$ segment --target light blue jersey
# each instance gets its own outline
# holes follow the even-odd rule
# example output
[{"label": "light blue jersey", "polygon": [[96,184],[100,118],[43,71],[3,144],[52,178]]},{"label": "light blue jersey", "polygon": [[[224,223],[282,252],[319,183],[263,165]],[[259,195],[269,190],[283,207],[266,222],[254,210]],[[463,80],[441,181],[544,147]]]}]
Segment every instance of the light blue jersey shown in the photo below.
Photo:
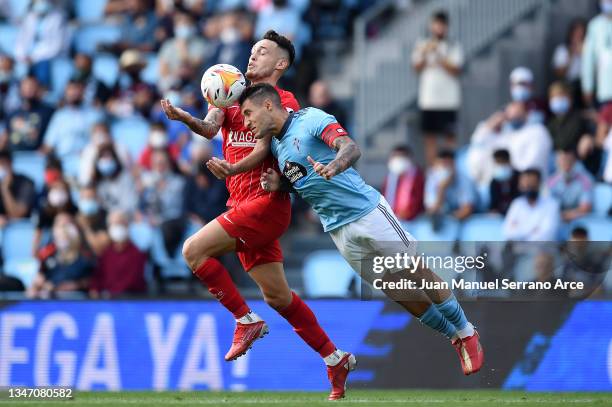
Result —
[{"label": "light blue jersey", "polygon": [[336,137],[348,135],[333,116],[315,108],[306,108],[294,113],[291,113],[279,136],[272,138],[271,151],[277,159],[282,173],[289,179],[297,193],[312,207],[319,216],[326,232],[359,219],[375,209],[380,200],[380,193],[365,183],[357,171],[352,167],[328,180],[317,174],[307,159],[308,156],[325,165],[335,159],[337,153],[329,146]]}]

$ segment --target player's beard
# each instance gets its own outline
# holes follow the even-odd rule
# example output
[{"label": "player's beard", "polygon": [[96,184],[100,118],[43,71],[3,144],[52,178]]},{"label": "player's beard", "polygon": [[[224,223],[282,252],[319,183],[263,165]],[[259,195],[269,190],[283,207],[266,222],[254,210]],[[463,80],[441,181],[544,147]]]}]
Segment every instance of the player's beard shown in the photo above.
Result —
[{"label": "player's beard", "polygon": [[260,68],[258,69],[256,66],[255,71],[250,71],[247,67],[247,72],[245,73],[245,77],[252,83],[260,82],[265,80],[272,76],[274,72],[274,68],[272,67],[268,69]]}]

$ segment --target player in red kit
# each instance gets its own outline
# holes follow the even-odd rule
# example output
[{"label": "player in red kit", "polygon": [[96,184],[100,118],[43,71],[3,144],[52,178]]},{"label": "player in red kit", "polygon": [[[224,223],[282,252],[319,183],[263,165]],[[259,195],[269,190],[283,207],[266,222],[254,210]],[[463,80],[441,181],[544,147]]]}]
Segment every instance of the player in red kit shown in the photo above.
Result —
[{"label": "player in red kit", "polygon": [[[233,360],[247,352],[255,340],[267,334],[268,328],[265,322],[250,309],[234,284],[228,272],[216,257],[227,252],[236,251],[244,268],[259,286],[265,301],[290,323],[298,335],[312,348],[322,356],[328,368],[328,375],[333,387],[329,399],[343,398],[348,368],[343,367],[349,354],[338,350],[320,326],[314,314],[298,295],[290,290],[284,274],[282,253],[278,239],[286,230],[291,219],[289,194],[264,191],[259,184],[263,170],[275,166],[275,161],[270,153],[261,165],[245,173],[227,174],[226,184],[229,191],[228,210],[207,224],[184,243],[183,254],[192,271],[216,298],[234,315],[236,322],[233,343],[225,357],[227,361]],[[242,113],[238,104],[222,109],[211,106],[204,120],[197,119],[178,107],[172,106],[168,100],[162,100],[161,105],[169,119],[182,121],[194,132],[208,139],[214,137],[220,129],[223,136],[223,152],[225,160],[231,164],[239,162],[255,149],[263,148],[268,149],[268,140],[256,141],[251,130],[244,126]],[[253,83],[267,83],[275,87],[281,96],[282,104],[286,109],[298,111],[300,106],[291,92],[284,91],[275,86],[279,79],[292,63],[296,53],[290,40],[270,30],[253,47],[245,77]]]}]

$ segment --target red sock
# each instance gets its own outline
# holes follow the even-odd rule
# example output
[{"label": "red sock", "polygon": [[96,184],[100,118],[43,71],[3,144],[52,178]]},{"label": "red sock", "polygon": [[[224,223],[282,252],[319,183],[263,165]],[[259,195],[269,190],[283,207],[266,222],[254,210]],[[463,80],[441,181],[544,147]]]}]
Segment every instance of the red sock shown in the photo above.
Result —
[{"label": "red sock", "polygon": [[292,292],[292,300],[291,304],[279,312],[294,328],[294,330],[306,343],[323,357],[329,356],[336,348],[319,324],[314,314],[304,301],[294,292]]},{"label": "red sock", "polygon": [[209,292],[219,300],[223,306],[229,310],[237,320],[247,314],[250,310],[243,298],[239,292],[225,267],[215,258],[208,258],[194,273],[202,283],[208,287]]}]

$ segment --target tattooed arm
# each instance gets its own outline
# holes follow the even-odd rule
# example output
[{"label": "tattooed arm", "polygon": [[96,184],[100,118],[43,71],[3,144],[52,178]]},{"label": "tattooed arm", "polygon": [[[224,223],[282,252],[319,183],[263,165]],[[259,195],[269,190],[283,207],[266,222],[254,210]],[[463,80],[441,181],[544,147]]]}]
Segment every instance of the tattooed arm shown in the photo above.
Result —
[{"label": "tattooed arm", "polygon": [[167,117],[172,120],[177,120],[182,122],[186,125],[195,133],[210,140],[216,135],[224,121],[224,114],[223,110],[216,108],[211,109],[204,120],[202,120],[192,116],[184,110],[176,106],[174,106],[166,99],[161,99],[161,105]]},{"label": "tattooed arm", "polygon": [[337,151],[336,158],[326,165],[320,163],[315,161],[308,155],[308,160],[313,166],[315,171],[324,178],[328,180],[334,176],[341,173],[352,166],[361,156],[360,150],[356,143],[348,136],[339,136],[333,142],[333,148]]}]

